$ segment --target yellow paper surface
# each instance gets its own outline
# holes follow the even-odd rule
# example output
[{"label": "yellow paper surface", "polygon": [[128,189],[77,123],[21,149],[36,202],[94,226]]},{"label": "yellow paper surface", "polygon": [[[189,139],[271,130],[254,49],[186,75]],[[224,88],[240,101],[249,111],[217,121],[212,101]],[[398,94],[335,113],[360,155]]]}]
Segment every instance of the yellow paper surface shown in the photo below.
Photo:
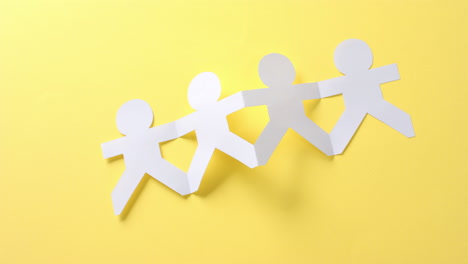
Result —
[{"label": "yellow paper surface", "polygon": [[[467,1],[371,1],[367,0],[303,1],[116,1],[2,0],[0,7],[0,263],[377,263],[466,263],[468,259],[468,175],[466,152],[468,146],[467,7]],[[99,144],[121,136],[116,127],[114,114],[124,102],[137,98],[149,101],[155,114],[155,125],[172,121],[192,112],[186,98],[189,81],[199,72],[212,71],[219,76],[223,87],[222,98],[243,90],[264,87],[257,75],[257,63],[266,54],[276,52],[289,56],[297,70],[296,83],[319,81],[340,76],[333,63],[333,51],[340,42],[350,37],[367,41],[374,53],[374,68],[397,62],[402,80],[381,85],[386,100],[411,114],[417,137],[409,139],[372,117],[367,117],[343,155],[331,158],[324,155],[294,132],[289,131],[266,166],[250,169],[219,151],[215,152],[198,193],[184,198],[147,175],[123,217],[114,216],[110,194],[124,169],[122,157],[104,161]],[[268,121],[265,107],[243,109],[229,117],[231,130],[253,143]],[[342,98],[334,98],[304,102],[307,114],[327,131],[331,130],[344,109]],[[196,146],[195,136],[191,135],[162,145],[163,156],[181,168],[187,169]]]}]

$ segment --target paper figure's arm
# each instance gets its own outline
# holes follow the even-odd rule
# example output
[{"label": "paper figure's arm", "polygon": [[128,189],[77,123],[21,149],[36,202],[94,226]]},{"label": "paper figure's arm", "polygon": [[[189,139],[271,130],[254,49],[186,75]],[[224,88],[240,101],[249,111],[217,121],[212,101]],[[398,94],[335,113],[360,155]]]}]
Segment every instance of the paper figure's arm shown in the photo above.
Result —
[{"label": "paper figure's arm", "polygon": [[346,76],[342,76],[334,78],[318,82],[318,89],[320,96],[320,98],[324,98],[337,95],[343,93],[344,83]]},{"label": "paper figure's arm", "polygon": [[198,112],[195,112],[190,114],[175,121],[174,120],[176,131],[177,137],[181,137],[190,132],[196,129],[196,119],[197,121]]},{"label": "paper figure's arm", "polygon": [[123,137],[118,139],[117,139],[107,142],[101,144],[101,148],[103,153],[103,157],[106,159],[109,158],[123,154],[123,143],[125,138]]},{"label": "paper figure's arm", "polygon": [[393,81],[398,80],[400,79],[400,75],[398,69],[397,64],[391,64],[389,65],[388,65],[372,69],[370,71],[375,78],[381,83],[384,83]]},{"label": "paper figure's arm", "polygon": [[218,102],[218,105],[219,109],[227,115],[237,111],[245,107],[244,100],[242,93],[243,92],[239,92],[235,94],[223,99]]},{"label": "paper figure's arm", "polygon": [[169,141],[180,137],[188,133],[194,129],[194,119],[193,117],[195,113],[186,116],[175,121],[158,126],[150,129],[152,134],[156,137],[159,142]]},{"label": "paper figure's arm", "polygon": [[262,88],[264,89],[259,89],[242,91],[241,93],[243,97],[244,105],[246,107],[257,106],[262,105],[266,105],[270,103],[272,101],[270,88]]},{"label": "paper figure's arm", "polygon": [[158,142],[162,142],[175,139],[176,138],[178,138],[175,122],[170,122],[156,127],[150,128],[150,132],[153,136],[157,138]]},{"label": "paper figure's arm", "polygon": [[295,93],[300,99],[305,100],[315,99],[319,99],[321,98],[319,90],[318,85],[317,83],[305,83],[303,84],[297,84],[292,86],[291,92]]}]

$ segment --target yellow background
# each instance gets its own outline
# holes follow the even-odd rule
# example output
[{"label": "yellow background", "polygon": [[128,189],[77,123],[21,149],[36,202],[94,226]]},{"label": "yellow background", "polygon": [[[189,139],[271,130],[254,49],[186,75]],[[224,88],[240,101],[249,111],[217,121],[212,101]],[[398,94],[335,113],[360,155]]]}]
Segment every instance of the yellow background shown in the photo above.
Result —
[{"label": "yellow background", "polygon": [[[325,1],[118,1],[29,1],[1,0],[0,9],[0,263],[389,263],[468,263],[468,175],[466,153],[468,146],[468,72],[467,1],[349,1],[345,0]],[[150,102],[155,114],[154,126],[191,114],[186,95],[189,82],[198,72],[213,71],[221,78],[223,98],[239,91],[264,87],[257,75],[257,64],[264,55],[275,51],[291,58],[297,70],[296,82],[312,82],[340,76],[333,63],[333,51],[340,42],[349,38],[358,38],[367,42],[374,51],[374,68],[397,62],[402,80],[381,85],[385,98],[412,116],[417,137],[409,139],[371,117],[367,117],[343,155],[331,158],[324,155],[294,132],[289,131],[266,166],[250,169],[219,151],[215,152],[198,193],[183,198],[147,175],[130,206],[121,217],[113,215],[110,194],[125,167],[122,158],[103,160],[99,144],[121,136],[115,125],[116,110],[126,101],[137,98]],[[264,107],[242,109],[228,118],[232,130],[251,142],[255,141],[268,120]],[[329,132],[344,109],[342,98],[334,98],[304,103],[308,115]],[[181,168],[187,169],[196,146],[194,134],[162,145],[163,156]]]}]

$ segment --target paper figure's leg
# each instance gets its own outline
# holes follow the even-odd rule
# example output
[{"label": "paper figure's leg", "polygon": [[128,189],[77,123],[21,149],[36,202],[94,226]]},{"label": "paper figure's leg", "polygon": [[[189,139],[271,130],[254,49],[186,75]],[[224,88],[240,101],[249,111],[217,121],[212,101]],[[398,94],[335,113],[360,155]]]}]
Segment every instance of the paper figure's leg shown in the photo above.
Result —
[{"label": "paper figure's leg", "polygon": [[254,168],[258,166],[257,157],[254,145],[251,144],[245,140],[234,134],[230,133],[228,136],[224,137],[217,147],[218,149],[241,162],[250,168]]},{"label": "paper figure's leg", "polygon": [[265,128],[260,136],[257,140],[254,146],[257,154],[258,165],[260,166],[266,164],[288,129],[287,127],[274,124],[270,121]]},{"label": "paper figure's leg", "polygon": [[163,159],[157,161],[152,169],[147,172],[154,178],[170,188],[178,193],[182,195],[186,195],[190,193],[190,189],[187,174],[169,162]]},{"label": "paper figure's leg", "polygon": [[190,187],[190,194],[198,190],[200,184],[207,167],[214,151],[214,147],[210,146],[206,146],[200,145],[199,141],[199,145],[195,153],[188,171],[188,179]]},{"label": "paper figure's leg", "polygon": [[314,122],[305,116],[295,121],[293,129],[310,143],[316,147],[321,151],[327,155],[330,156],[334,155],[333,147],[331,142],[330,135],[320,127]]},{"label": "paper figure's leg", "polygon": [[340,118],[330,134],[331,142],[333,146],[334,151],[334,155],[341,154],[347,146],[359,127],[365,116],[366,112],[361,111],[357,111],[345,110],[345,111]]},{"label": "paper figure's leg", "polygon": [[374,105],[368,113],[396,130],[404,135],[408,137],[414,137],[415,135],[413,126],[410,115],[388,102],[386,100]]},{"label": "paper figure's leg", "polygon": [[139,171],[126,169],[128,170],[125,170],[111,194],[114,210],[115,215],[120,215],[135,190],[143,177],[145,173]]}]

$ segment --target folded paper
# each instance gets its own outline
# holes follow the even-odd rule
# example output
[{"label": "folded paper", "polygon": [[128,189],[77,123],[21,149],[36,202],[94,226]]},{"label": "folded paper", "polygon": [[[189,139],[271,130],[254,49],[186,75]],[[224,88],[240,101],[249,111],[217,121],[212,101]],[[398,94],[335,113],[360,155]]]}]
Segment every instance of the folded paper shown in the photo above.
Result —
[{"label": "folded paper", "polygon": [[321,128],[306,116],[302,100],[319,99],[320,95],[316,83],[297,84],[293,85],[296,73],[293,65],[288,58],[280,54],[269,54],[260,60],[259,69],[259,75],[261,79],[268,88],[245,91],[241,92],[246,106],[267,105],[270,121],[267,125],[255,144],[259,165],[263,165],[267,163],[272,154],[288,129],[291,128],[327,155],[333,155],[333,150],[329,135]]},{"label": "folded paper", "polygon": [[195,131],[197,138],[198,146],[188,172],[191,193],[197,191],[206,169],[215,149],[217,149],[238,160],[251,168],[256,167],[258,163],[254,146],[230,131],[226,117],[230,114],[245,107],[240,93],[218,101],[221,91],[220,79],[213,73],[207,71],[196,76],[189,85],[188,99],[191,106],[197,111],[185,117],[175,121],[176,127],[179,135],[185,134],[191,131]]},{"label": "folded paper", "polygon": [[[143,100],[132,100],[124,104],[117,112],[117,128],[125,136],[102,144],[103,158],[108,158],[123,154],[126,168],[112,193],[112,200],[115,214],[120,215],[145,173],[146,173],[183,196],[197,191],[215,149],[223,152],[251,168],[267,163],[288,129],[292,129],[325,154],[330,156],[340,154],[344,151],[366,115],[370,114],[408,137],[414,137],[414,129],[409,115],[383,99],[380,84],[400,79],[396,64],[370,69],[373,58],[371,50],[365,42],[355,39],[350,39],[340,43],[335,52],[335,63],[342,76],[316,83],[293,84],[296,75],[294,67],[290,60],[283,55],[274,53],[265,56],[259,63],[259,76],[267,88],[246,90],[220,100],[221,88],[220,80],[214,73],[208,72],[200,73],[192,79],[188,89],[188,102],[195,111],[173,122],[150,128],[153,121],[153,113],[150,106]],[[248,142],[230,131],[226,116],[243,108],[260,105],[267,106],[270,120],[254,145]],[[346,109],[330,134],[326,132],[306,116],[302,102],[306,100],[319,99],[342,94]],[[198,145],[187,173],[181,170],[163,158],[160,152],[159,143],[180,137],[194,130],[197,137]]]},{"label": "folded paper", "polygon": [[335,126],[330,135],[335,155],[342,153],[354,135],[366,115],[369,114],[390,126],[404,135],[408,137],[414,137],[415,135],[411,119],[409,115],[390,103],[384,100],[380,88],[380,84],[401,79],[400,78],[397,65],[393,64],[377,68],[371,69],[373,61],[372,51],[364,41],[356,39],[349,39],[339,44],[335,51],[334,61],[337,68],[344,76],[319,82],[318,84],[320,93],[322,98],[342,93],[346,109]]},{"label": "folded paper", "polygon": [[136,99],[127,102],[118,110],[117,117],[117,127],[124,137],[108,142],[102,144],[103,156],[107,158],[123,154],[126,168],[124,172],[112,193],[112,200],[115,214],[118,215],[122,212],[131,196],[145,174],[146,173],[175,191],[182,195],[191,194],[186,173],[162,158],[159,147],[159,143],[179,137],[174,123],[170,123],[152,128],[149,128],[153,121],[153,114],[151,108],[145,101]]}]

